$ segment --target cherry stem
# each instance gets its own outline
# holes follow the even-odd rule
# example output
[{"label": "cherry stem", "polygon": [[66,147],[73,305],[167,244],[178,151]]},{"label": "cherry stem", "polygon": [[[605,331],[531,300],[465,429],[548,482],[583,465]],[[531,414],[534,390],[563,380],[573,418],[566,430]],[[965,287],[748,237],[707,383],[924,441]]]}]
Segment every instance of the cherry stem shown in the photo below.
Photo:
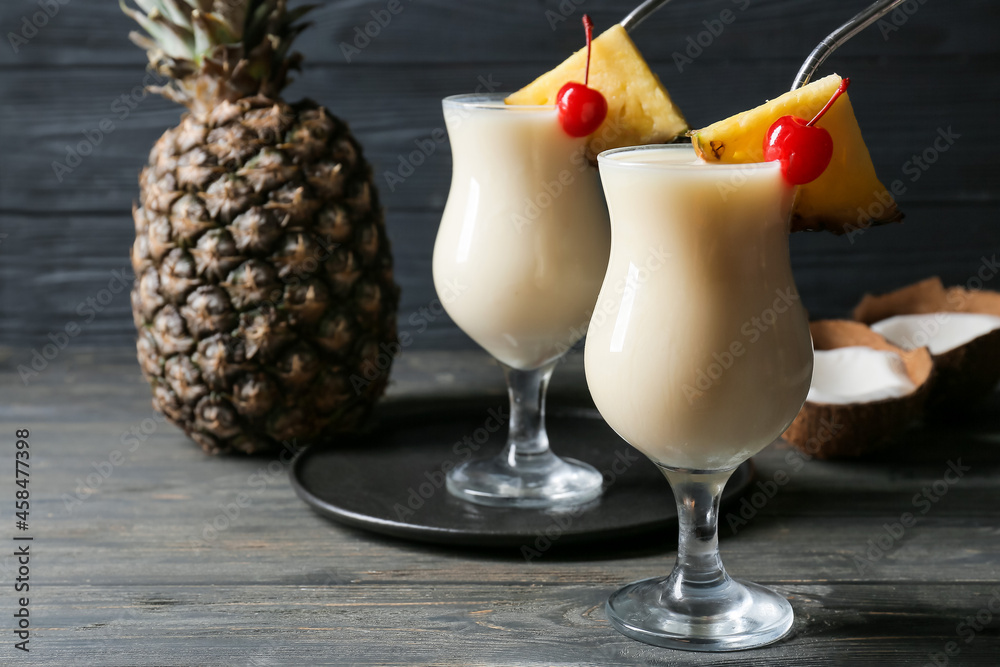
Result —
[{"label": "cherry stem", "polygon": [[850,78],[844,78],[838,88],[823,108],[805,125],[811,127],[823,116],[839,97],[842,94],[846,91],[850,83]]},{"label": "cherry stem", "polygon": [[591,47],[593,31],[593,24],[588,14],[584,14],[582,19],[586,34],[587,46],[587,55],[584,86],[587,86],[589,82],[589,70],[591,54]]}]

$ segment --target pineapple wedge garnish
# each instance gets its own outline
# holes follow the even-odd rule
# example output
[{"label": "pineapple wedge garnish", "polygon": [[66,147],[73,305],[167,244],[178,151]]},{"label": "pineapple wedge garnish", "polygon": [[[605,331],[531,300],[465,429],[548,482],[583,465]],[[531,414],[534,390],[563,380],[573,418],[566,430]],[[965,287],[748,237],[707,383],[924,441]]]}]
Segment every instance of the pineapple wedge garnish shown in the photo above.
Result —
[{"label": "pineapple wedge garnish", "polygon": [[[671,141],[688,129],[688,124],[658,78],[651,70],[622,26],[616,24],[592,41],[592,53],[588,86],[602,92],[608,104],[608,113],[604,123],[590,136],[588,150],[592,155],[613,148]],[[513,105],[555,105],[557,92],[569,81],[584,82],[587,50],[585,46],[554,69],[539,77],[532,83],[506,98],[506,103]]]},{"label": "pineapple wedge garnish", "polygon": [[[829,131],[833,139],[834,151],[830,164],[819,178],[800,187],[794,206],[791,225],[792,231],[809,230],[825,230],[840,234],[864,229],[872,225],[900,221],[902,217],[892,196],[878,178],[847,93],[844,93],[816,125]],[[710,162],[731,163],[763,162],[763,146],[765,135],[772,124],[781,116],[791,115],[810,120],[826,103],[841,83],[841,77],[834,74],[787,93],[758,107],[689,133],[698,156]]]}]

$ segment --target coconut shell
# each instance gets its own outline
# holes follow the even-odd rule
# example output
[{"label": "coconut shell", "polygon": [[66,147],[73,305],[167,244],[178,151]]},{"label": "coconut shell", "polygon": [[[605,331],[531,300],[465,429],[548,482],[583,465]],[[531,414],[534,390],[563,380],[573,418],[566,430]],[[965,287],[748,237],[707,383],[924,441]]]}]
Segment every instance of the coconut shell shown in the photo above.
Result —
[{"label": "coconut shell", "polygon": [[875,451],[892,441],[913,421],[921,416],[930,391],[933,366],[931,356],[925,348],[909,351],[896,347],[864,324],[847,320],[825,320],[813,322],[810,326],[815,350],[827,350],[852,346],[863,346],[897,353],[901,358],[907,375],[916,387],[915,391],[905,396],[863,403],[835,404],[806,402],[783,437],[797,448],[813,457],[823,459],[861,456]]},{"label": "coconut shell", "polygon": [[869,325],[896,315],[907,314],[924,314],[940,312],[947,303],[947,291],[939,278],[935,276],[884,295],[865,294],[861,301],[853,310],[853,319]]},{"label": "coconut shell", "polygon": [[[932,356],[936,371],[927,409],[937,415],[942,415],[963,409],[989,395],[1000,381],[1000,330],[994,330],[947,352]],[[1000,316],[1000,293],[986,290],[970,290],[960,287],[945,288],[938,277],[934,277],[880,296],[865,295],[853,312],[854,320],[870,324],[898,315],[941,313],[976,313]]]}]

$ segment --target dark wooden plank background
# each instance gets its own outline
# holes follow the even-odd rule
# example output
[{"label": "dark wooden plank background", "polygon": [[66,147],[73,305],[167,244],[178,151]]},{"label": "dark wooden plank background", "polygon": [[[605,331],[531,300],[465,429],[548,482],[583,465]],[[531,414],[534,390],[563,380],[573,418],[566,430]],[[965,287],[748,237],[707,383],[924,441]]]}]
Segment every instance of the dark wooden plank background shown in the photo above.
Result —
[{"label": "dark wooden plank background", "polygon": [[[74,345],[125,344],[133,339],[127,296],[120,294],[89,321],[76,310],[108,284],[113,271],[125,267],[132,233],[129,208],[137,193],[136,177],[150,146],[164,129],[178,122],[179,109],[150,95],[121,119],[113,102],[143,82],[145,57],[125,39],[131,23],[111,0],[69,0],[15,53],[7,33],[19,33],[41,8],[33,0],[4,0],[0,11],[0,243],[0,343],[34,347],[71,321],[84,324]],[[796,274],[805,302],[815,317],[844,315],[865,290],[882,291],[937,273],[950,283],[967,283],[1000,246],[1000,140],[995,110],[1000,102],[1000,5],[986,0],[911,0],[894,21],[868,30],[835,55],[825,69],[853,77],[852,99],[882,180],[903,179],[908,191],[899,200],[908,216],[906,225],[869,231],[851,241],[826,235],[796,235],[792,241]],[[399,322],[414,332],[410,317],[434,299],[429,267],[431,247],[449,182],[450,154],[442,144],[415,173],[391,191],[382,175],[442,123],[439,100],[444,95],[472,91],[484,79],[507,91],[521,86],[580,45],[579,16],[587,10],[601,29],[624,16],[633,3],[606,0],[404,1],[403,10],[349,63],[339,47],[386,5],[384,0],[327,1],[314,15],[316,25],[300,39],[307,65],[288,92],[289,99],[312,96],[349,121],[378,172],[404,293]],[[695,127],[703,125],[782,93],[813,44],[868,1],[774,0],[677,0],[638,29],[636,41]],[[74,171],[57,180],[51,164],[107,118],[115,128]],[[727,8],[737,18],[681,73],[672,58]],[[961,136],[916,182],[902,169],[911,156],[928,150],[941,128],[950,128]],[[416,349],[472,345],[444,316],[414,338]],[[571,10],[568,21],[552,19]]]}]

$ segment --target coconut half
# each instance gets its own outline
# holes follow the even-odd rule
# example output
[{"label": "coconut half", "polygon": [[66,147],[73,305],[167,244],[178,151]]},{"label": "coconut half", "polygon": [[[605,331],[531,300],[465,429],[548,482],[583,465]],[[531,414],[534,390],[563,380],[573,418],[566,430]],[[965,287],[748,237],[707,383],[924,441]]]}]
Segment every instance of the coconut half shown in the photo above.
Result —
[{"label": "coconut half", "polygon": [[916,388],[906,371],[902,358],[896,352],[877,349],[861,345],[854,345],[827,350],[815,350],[813,377],[807,400],[813,403],[840,404],[863,403],[902,397],[912,393]]},{"label": "coconut half", "polygon": [[854,310],[854,319],[869,324],[893,343],[906,349],[927,346],[932,354],[936,372],[927,409],[939,413],[956,411],[974,403],[992,392],[1000,380],[1000,293],[980,290],[969,290],[959,287],[945,288],[938,277],[934,277],[880,296],[866,295]]},{"label": "coconut half", "polygon": [[906,350],[894,345],[862,323],[845,320],[822,320],[810,324],[815,354],[814,372],[809,397],[792,424],[783,435],[784,439],[811,456],[822,459],[859,456],[873,451],[895,438],[913,421],[920,417],[929,393],[933,364],[930,353],[925,349]]}]

